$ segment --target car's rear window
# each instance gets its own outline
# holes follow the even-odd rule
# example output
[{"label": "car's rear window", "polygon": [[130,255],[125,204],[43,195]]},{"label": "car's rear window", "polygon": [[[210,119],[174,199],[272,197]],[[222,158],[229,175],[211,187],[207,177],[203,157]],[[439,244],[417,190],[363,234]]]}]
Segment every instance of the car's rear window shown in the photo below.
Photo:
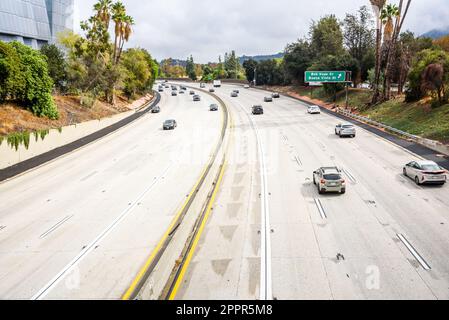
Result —
[{"label": "car's rear window", "polygon": [[429,164],[431,165],[424,165],[422,166],[423,170],[430,171],[438,171],[442,170],[436,165],[433,165]]},{"label": "car's rear window", "polygon": [[343,125],[342,127],[346,129],[350,129],[355,127],[352,125]]},{"label": "car's rear window", "polygon": [[323,176],[325,180],[334,181],[340,180],[341,178],[342,177],[338,174],[326,174]]}]

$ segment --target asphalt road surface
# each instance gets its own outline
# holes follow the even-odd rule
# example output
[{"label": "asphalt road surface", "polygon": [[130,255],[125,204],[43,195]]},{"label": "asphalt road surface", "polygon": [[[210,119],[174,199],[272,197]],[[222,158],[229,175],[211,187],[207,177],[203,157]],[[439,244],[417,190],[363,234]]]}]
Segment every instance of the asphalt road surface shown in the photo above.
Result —
[{"label": "asphalt road surface", "polygon": [[[222,116],[220,112],[209,112],[208,105],[216,101],[203,94],[203,101],[194,103],[188,94],[171,97],[169,89],[162,94],[160,114],[148,114],[135,122],[96,142],[28,173],[0,184],[0,299],[120,299],[167,228],[201,173],[220,135]],[[177,119],[178,127],[173,131],[162,131],[162,122],[168,119]]]},{"label": "asphalt road surface", "polygon": [[[180,289],[176,294],[176,299],[449,299],[449,187],[420,187],[401,174],[403,165],[420,157],[358,127],[356,139],[341,139],[334,134],[334,128],[341,120],[327,114],[313,115],[306,114],[306,106],[294,99],[282,97],[271,103],[264,103],[263,98],[271,93],[226,84],[215,92],[227,103],[234,121],[233,141],[223,182],[214,207],[214,213],[208,223]],[[348,187],[346,195],[319,195],[312,181],[313,171],[322,166],[335,166],[343,168]],[[253,104],[262,104],[266,110],[264,115],[254,116],[249,113]],[[230,98],[232,89],[240,89],[239,98]]]},{"label": "asphalt road surface", "polygon": [[[304,104],[286,96],[265,104],[262,99],[270,93],[225,84],[215,92],[228,106],[231,124],[226,169],[209,219],[174,297],[181,299],[449,299],[449,187],[422,187],[402,175],[402,165],[420,157],[360,128],[356,129],[358,137],[341,139],[333,133],[340,120],[328,114],[308,115]],[[167,89],[162,95],[161,114],[150,114],[109,136],[53,162],[0,185],[0,299],[119,299],[137,274],[197,180],[219,138],[221,127],[221,113],[209,112],[208,105],[216,101],[210,96],[202,93],[203,101],[194,103],[188,94],[171,97]],[[312,172],[320,167],[334,165],[343,169],[348,186],[346,195],[319,195],[312,181]],[[161,131],[162,121],[175,118],[180,124],[175,131]],[[250,115],[253,104],[263,104],[266,114],[258,116]],[[231,99],[230,92],[238,87],[241,96]]]}]

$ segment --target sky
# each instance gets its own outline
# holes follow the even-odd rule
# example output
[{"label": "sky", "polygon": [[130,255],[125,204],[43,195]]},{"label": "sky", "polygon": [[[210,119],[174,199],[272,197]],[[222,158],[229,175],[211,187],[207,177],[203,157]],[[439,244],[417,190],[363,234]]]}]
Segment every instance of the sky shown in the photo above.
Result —
[{"label": "sky", "polygon": [[[122,0],[131,16],[135,19],[134,33],[126,47],[140,47],[148,49],[154,57],[159,60],[170,57],[174,58],[185,59],[192,54],[196,62],[205,63],[218,60],[218,56],[235,49],[237,56],[246,55],[273,54],[283,51],[286,45],[307,35],[311,21],[316,20],[327,14],[334,14],[339,18],[343,18],[347,12],[354,13],[361,5],[369,5],[369,0]],[[409,29],[419,35],[433,29],[449,27],[449,0],[413,0],[403,30]],[[80,32],[79,21],[87,19],[92,13],[92,7],[96,0],[75,0],[75,31]],[[400,0],[390,0],[392,4]]]}]

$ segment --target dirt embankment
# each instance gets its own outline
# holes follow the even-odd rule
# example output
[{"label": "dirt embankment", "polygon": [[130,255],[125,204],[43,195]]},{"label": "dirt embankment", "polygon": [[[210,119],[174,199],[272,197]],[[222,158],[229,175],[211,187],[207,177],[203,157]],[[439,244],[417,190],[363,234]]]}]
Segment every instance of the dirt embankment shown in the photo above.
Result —
[{"label": "dirt embankment", "polygon": [[[19,132],[30,132],[55,128],[59,128],[70,125],[112,116],[119,113],[128,111],[133,109],[132,102],[118,96],[115,106],[97,100],[91,108],[80,105],[80,97],[68,96],[54,96],[54,100],[57,105],[59,112],[59,120],[52,120],[35,116],[29,111],[12,103],[0,104],[0,136],[6,136],[12,133]],[[152,96],[147,96],[149,101]]]}]

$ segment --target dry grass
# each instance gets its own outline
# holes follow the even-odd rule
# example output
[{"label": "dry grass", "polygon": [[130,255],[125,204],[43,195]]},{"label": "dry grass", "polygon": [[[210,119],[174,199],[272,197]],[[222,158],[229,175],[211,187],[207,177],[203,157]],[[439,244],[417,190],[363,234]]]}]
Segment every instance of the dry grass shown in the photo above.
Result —
[{"label": "dry grass", "polygon": [[128,101],[122,97],[118,97],[116,107],[101,101],[97,101],[91,108],[84,107],[80,105],[79,97],[67,96],[55,96],[54,99],[59,111],[60,116],[58,120],[52,120],[35,116],[29,111],[24,109],[17,105],[10,103],[0,104],[0,136],[5,136],[14,132],[19,132],[43,130],[62,127],[91,120],[99,119],[130,110]]}]

